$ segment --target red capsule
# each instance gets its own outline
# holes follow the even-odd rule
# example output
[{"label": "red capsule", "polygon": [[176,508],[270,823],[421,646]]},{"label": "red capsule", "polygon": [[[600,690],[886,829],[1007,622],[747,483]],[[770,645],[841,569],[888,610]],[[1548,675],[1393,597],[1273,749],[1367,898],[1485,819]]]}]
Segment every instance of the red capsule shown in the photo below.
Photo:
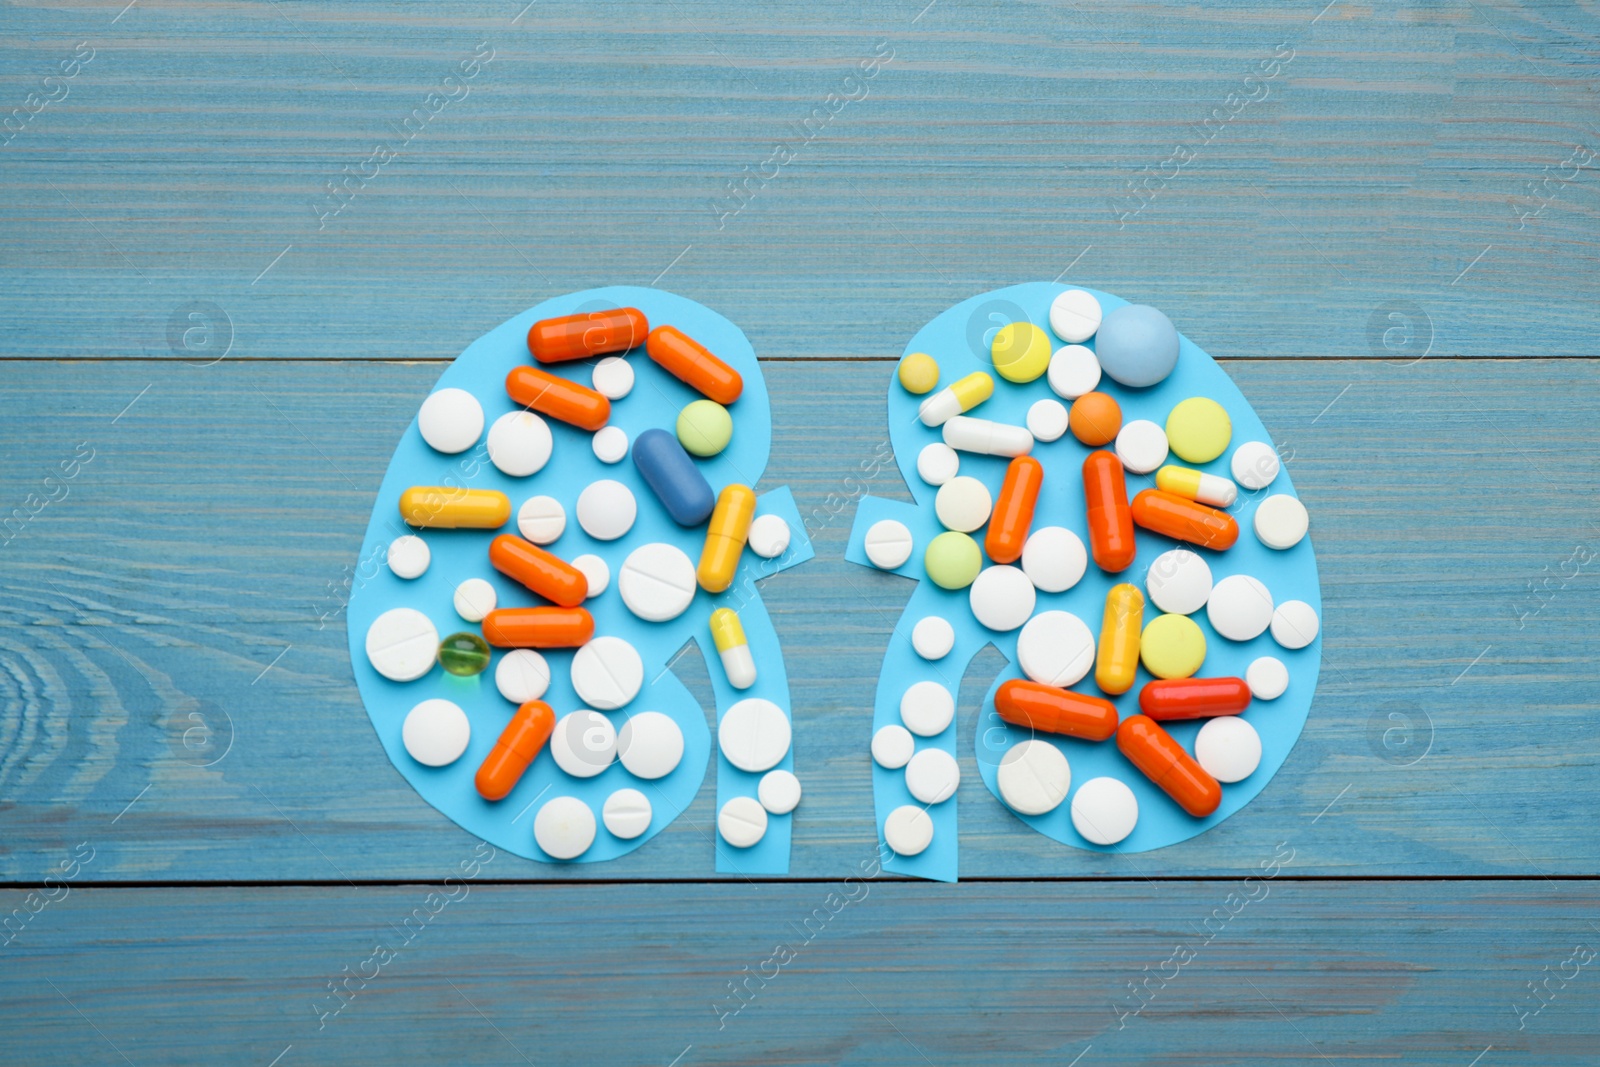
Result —
[{"label": "red capsule", "polygon": [[527,344],[531,355],[540,363],[553,363],[593,357],[627,350],[643,343],[649,331],[648,321],[643,312],[634,308],[621,308],[541,320],[533,324],[527,335]]},{"label": "red capsule", "polygon": [[739,373],[696,341],[671,325],[662,325],[649,331],[645,348],[649,357],[669,372],[710,399],[725,406],[734,403],[742,393],[743,383]]},{"label": "red capsule", "polygon": [[1043,466],[1036,458],[1024,455],[1011,460],[992,511],[985,539],[985,548],[992,561],[998,564],[1010,564],[1020,558],[1027,539],[1044,474]]},{"label": "red capsule", "polygon": [[1147,777],[1192,816],[1205,817],[1216,811],[1222,799],[1221,785],[1197,763],[1170,734],[1148,716],[1135,715],[1122,722],[1116,732],[1118,750]]},{"label": "red capsule", "polygon": [[1201,547],[1220,551],[1228,549],[1237,541],[1239,534],[1238,523],[1231,515],[1177,495],[1153,489],[1146,489],[1135,496],[1130,507],[1132,521],[1139,526],[1153,532]]},{"label": "red capsule", "polygon": [[563,378],[530,366],[518,366],[508,373],[505,389],[512,400],[523,407],[585,430],[594,431],[604,426],[610,418],[610,401],[600,393]]},{"label": "red capsule", "polygon": [[587,579],[582,571],[542,548],[516,536],[507,534],[498,536],[492,541],[489,550],[489,559],[495,569],[519,582],[531,591],[563,607],[577,607],[583,603],[588,593]]},{"label": "red capsule", "polygon": [[499,801],[511,792],[545,744],[554,729],[556,718],[552,708],[542,701],[532,701],[522,705],[514,715],[481,765],[475,776],[475,785],[481,796],[490,801]]},{"label": "red capsule", "polygon": [[1082,468],[1091,552],[1095,562],[1101,569],[1111,573],[1121,572],[1131,565],[1136,555],[1135,535],[1122,464],[1113,452],[1098,450],[1087,456]]},{"label": "red capsule", "polygon": [[489,612],[482,621],[483,636],[491,646],[504,648],[555,648],[578,647],[588,642],[594,632],[594,620],[586,609],[579,607],[540,607],[534,608],[500,609]]},{"label": "red capsule", "polygon": [[1252,695],[1245,680],[1237,677],[1191,678],[1155,680],[1143,686],[1139,698],[1141,711],[1155,721],[1187,720],[1239,714],[1249,707]]},{"label": "red capsule", "polygon": [[1104,699],[1029,681],[1013,679],[1002,683],[995,695],[996,711],[1005,722],[1042,732],[1070,736],[1092,741],[1105,741],[1117,731],[1118,714],[1115,705]]}]

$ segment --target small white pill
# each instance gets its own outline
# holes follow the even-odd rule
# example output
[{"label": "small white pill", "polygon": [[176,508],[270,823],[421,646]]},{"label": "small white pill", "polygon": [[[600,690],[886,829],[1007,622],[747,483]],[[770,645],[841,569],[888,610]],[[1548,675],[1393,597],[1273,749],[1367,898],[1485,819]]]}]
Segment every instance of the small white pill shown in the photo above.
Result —
[{"label": "small white pill", "polygon": [[615,729],[607,718],[595,710],[583,709],[566,714],[557,722],[548,744],[553,759],[561,770],[574,777],[587,778],[598,775],[611,765],[616,756],[617,738]]},{"label": "small white pill", "polygon": [[1298,600],[1290,600],[1278,605],[1275,610],[1270,625],[1272,636],[1277,643],[1286,649],[1294,650],[1306,647],[1315,640],[1319,631],[1319,621],[1316,611],[1309,603]]},{"label": "small white pill", "polygon": [[571,565],[584,574],[587,582],[586,598],[593,598],[603,593],[609,586],[610,574],[609,565],[600,557],[593,554],[582,554],[571,560]]},{"label": "small white pill", "polygon": [[547,545],[559,539],[565,529],[567,518],[565,509],[554,497],[540,495],[530,498],[520,506],[517,516],[518,530],[524,538],[538,545]]},{"label": "small white pill", "polygon": [[922,808],[912,805],[904,805],[893,810],[885,820],[884,829],[884,841],[898,856],[909,857],[916,856],[925,850],[931,842],[934,830],[932,819]]},{"label": "small white pill", "polygon": [[979,454],[1012,458],[1030,453],[1035,442],[1033,434],[1025,427],[966,416],[955,416],[943,424],[942,434],[945,445],[957,450]]},{"label": "small white pill", "polygon": [[727,802],[719,812],[717,822],[719,833],[728,844],[737,848],[749,848],[758,843],[765,835],[768,823],[768,814],[757,799],[749,797],[735,797]]},{"label": "small white pill", "polygon": [[1245,679],[1254,699],[1263,700],[1274,700],[1286,691],[1289,681],[1289,673],[1286,665],[1275,657],[1267,656],[1254,659],[1247,669]]},{"label": "small white pill", "polygon": [[1101,378],[1101,367],[1093,351],[1080,344],[1071,344],[1056,350],[1051,359],[1047,373],[1047,381],[1052,390],[1065,399],[1073,400],[1094,390]]},{"label": "small white pill", "polygon": [[981,624],[992,630],[1007,632],[1024,624],[1033,613],[1036,601],[1035,587],[1021,569],[1011,565],[989,566],[980,573],[969,590],[969,601],[972,612]]},{"label": "small white pill", "polygon": [[791,539],[791,530],[785,519],[778,515],[769,513],[757,516],[751,524],[748,536],[748,544],[754,553],[763,558],[775,558],[781,555],[788,549]]},{"label": "small white pill", "polygon": [[899,707],[901,718],[907,729],[920,736],[933,737],[943,732],[953,720],[955,709],[954,697],[947,688],[937,682],[926,680],[915,683],[906,689],[901,699]]},{"label": "small white pill", "polygon": [[926,616],[915,624],[912,633],[912,645],[918,655],[927,660],[938,660],[949,654],[953,647],[955,638],[953,626],[941,616]]},{"label": "small white pill", "polygon": [[557,860],[573,859],[585,852],[592,845],[596,832],[596,822],[592,810],[582,801],[572,796],[561,796],[549,800],[535,816],[534,833],[536,844],[548,855]]},{"label": "small white pill", "polygon": [[402,535],[390,543],[386,555],[387,565],[395,575],[403,579],[414,579],[426,572],[431,561],[431,553],[425,541],[416,535]]},{"label": "small white pill", "polygon": [[1100,326],[1102,318],[1102,309],[1093,295],[1081,289],[1070,289],[1058,295],[1052,302],[1049,314],[1049,320],[1052,331],[1062,340],[1074,343],[1085,341],[1094,335]]},{"label": "small white pill", "polygon": [[530,411],[515,411],[501,415],[490,428],[487,440],[487,450],[492,463],[503,473],[513,477],[527,477],[541,470],[549,460],[552,449],[552,437],[548,426],[540,416]]},{"label": "small white pill", "polygon": [[988,521],[992,508],[992,496],[984,483],[971,476],[956,476],[939,488],[935,498],[935,511],[940,522],[950,530],[966,533],[970,533],[980,528]]},{"label": "small white pill", "polygon": [[1269,548],[1284,550],[1291,548],[1300,542],[1307,534],[1309,519],[1305,507],[1297,498],[1283,494],[1275,494],[1264,499],[1257,507],[1253,520],[1255,533],[1261,542]]},{"label": "small white pill", "polygon": [[905,775],[907,789],[915,799],[925,804],[941,803],[955,794],[960,783],[960,769],[955,757],[945,750],[937,748],[928,748],[917,752],[906,766]]},{"label": "small white pill", "polygon": [[541,654],[531,649],[515,649],[507,652],[496,667],[495,678],[496,687],[504,698],[519,706],[530,701],[541,699],[547,691],[551,676],[548,664]]},{"label": "small white pill", "polygon": [[1053,744],[1043,739],[1030,739],[1017,744],[1007,751],[997,770],[997,784],[1004,802],[1020,814],[1034,816],[1054,811],[1065,799],[1070,789],[1071,773],[1068,758]]},{"label": "small white pill", "polygon": [[592,383],[595,391],[612,400],[622,399],[630,393],[635,383],[635,373],[630,363],[624,358],[616,356],[608,356],[600,360],[592,370]]},{"label": "small white pill", "polygon": [[1096,643],[1090,628],[1077,616],[1066,611],[1052,610],[1035,615],[1023,626],[1017,641],[1018,665],[1029,679],[1042,684],[1063,688],[1076,684],[1089,673],[1095,664]]},{"label": "small white pill", "polygon": [[1021,560],[1021,568],[1039,591],[1050,593],[1062,592],[1075,586],[1085,573],[1088,557],[1083,541],[1072,531],[1060,526],[1048,526],[1034,530],[1026,540]]},{"label": "small white pill", "polygon": [[1067,431],[1069,424],[1069,410],[1056,399],[1046,398],[1035,402],[1027,411],[1026,424],[1028,429],[1038,441],[1048,443],[1060,439]]},{"label": "small white pill", "polygon": [[1164,613],[1190,615],[1204,607],[1212,594],[1213,580],[1210,568],[1202,556],[1187,549],[1173,549],[1159,555],[1151,564],[1146,574],[1146,588],[1152,602]]},{"label": "small white pill", "polygon": [[453,605],[459,617],[469,622],[480,622],[497,605],[497,592],[491,583],[481,578],[471,578],[462,582],[457,586],[453,596]]},{"label": "small white pill", "polygon": [[1153,472],[1165,462],[1170,451],[1164,428],[1149,420],[1133,420],[1123,425],[1115,440],[1115,453],[1126,469],[1132,473],[1145,474]]},{"label": "small white pill", "polygon": [[886,769],[899,769],[905,766],[915,753],[915,738],[903,725],[891,724],[881,728],[874,734],[871,744],[871,750],[874,761]]},{"label": "small white pill", "polygon": [[440,767],[453,763],[466,751],[470,738],[470,724],[464,711],[452,701],[441,699],[429,699],[415,705],[405,718],[402,729],[403,745],[414,760],[427,766]]},{"label": "small white pill", "polygon": [[604,711],[616,710],[630,703],[637,695],[642,686],[644,673],[642,660],[635,648],[625,640],[612,636],[600,636],[592,639],[576,651],[571,666],[571,683],[580,700],[590,707]]},{"label": "small white pill", "polygon": [[874,523],[868,530],[864,539],[864,550],[869,560],[878,568],[892,570],[901,566],[910,558],[914,545],[912,536],[908,528],[898,521],[885,519]]},{"label": "small white pill", "polygon": [[625,560],[618,576],[619,593],[628,609],[639,618],[651,622],[669,621],[681,615],[693,600],[697,587],[695,565],[681,549],[666,543],[651,543],[634,550]]},{"label": "small white pill", "polygon": [[484,414],[481,406],[473,395],[459,388],[446,388],[434,392],[422,404],[417,419],[419,432],[428,445],[440,453],[455,454],[464,451],[476,443],[483,430]]},{"label": "small white pill", "polygon": [[616,464],[626,457],[629,445],[628,435],[622,428],[614,425],[607,425],[594,433],[591,442],[594,454],[603,463]]},{"label": "small white pill", "polygon": [[1264,584],[1252,577],[1244,575],[1234,575],[1225,578],[1215,584],[1207,604],[1208,619],[1218,634],[1230,640],[1239,641],[1251,640],[1264,632],[1271,623],[1274,605],[1271,594]]},{"label": "small white pill", "polygon": [[1079,834],[1092,843],[1100,845],[1114,845],[1125,839],[1134,830],[1138,817],[1138,802],[1131,789],[1120,780],[1109,777],[1098,777],[1084,783],[1074,795],[1070,810],[1073,824]]},{"label": "small white pill", "polygon": [[917,465],[918,474],[928,485],[941,486],[957,476],[959,469],[959,454],[953,449],[941,442],[933,442],[923,447],[918,456]]},{"label": "small white pill", "polygon": [[763,776],[758,785],[758,799],[763,808],[771,814],[780,815],[791,813],[798,805],[802,795],[801,784],[796,776],[787,770],[776,769]]},{"label": "small white pill", "polygon": [[747,698],[732,705],[718,724],[718,747],[732,765],[741,770],[759,773],[770,769],[783,759],[790,747],[791,727],[787,715],[775,704],[763,698]]},{"label": "small white pill", "polygon": [[646,780],[655,780],[670,774],[680,763],[684,749],[684,738],[681,730],[672,718],[658,711],[647,711],[631,715],[619,731],[617,744],[619,759],[629,773]]},{"label": "small white pill", "polygon": [[610,541],[618,539],[631,530],[637,515],[637,504],[633,492],[623,483],[610,479],[601,479],[590,484],[580,493],[576,507],[578,522],[585,532],[597,540]]},{"label": "small white pill", "polygon": [[396,682],[410,682],[430,672],[436,661],[439,642],[439,635],[431,620],[419,611],[409,608],[394,608],[378,616],[370,626],[365,639],[365,649],[372,666],[381,675]]},{"label": "small white pill", "polygon": [[648,830],[653,816],[652,807],[647,797],[640,791],[630,788],[623,788],[611,793],[603,804],[602,819],[606,828],[613,836],[626,840],[637,838]]},{"label": "small white pill", "polygon": [[1262,751],[1259,735],[1250,723],[1235,715],[1211,718],[1201,727],[1194,741],[1195,758],[1203,770],[1221,783],[1235,783],[1248,777],[1259,767]]},{"label": "small white pill", "polygon": [[1252,440],[1238,446],[1231,457],[1230,466],[1234,481],[1245,488],[1253,490],[1263,489],[1274,481],[1280,471],[1281,463],[1276,451],[1267,443]]}]

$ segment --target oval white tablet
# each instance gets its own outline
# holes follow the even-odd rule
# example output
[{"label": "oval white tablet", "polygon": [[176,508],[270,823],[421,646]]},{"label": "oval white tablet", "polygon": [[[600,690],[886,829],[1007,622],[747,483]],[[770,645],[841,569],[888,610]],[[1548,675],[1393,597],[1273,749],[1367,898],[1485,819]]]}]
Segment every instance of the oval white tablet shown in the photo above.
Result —
[{"label": "oval white tablet", "polygon": [[758,843],[766,833],[768,821],[767,813],[758,800],[750,797],[735,797],[727,802],[718,813],[717,823],[719,833],[728,844],[737,848],[749,848]]},{"label": "oval white tablet", "polygon": [[1067,431],[1069,424],[1069,410],[1062,404],[1053,398],[1046,398],[1037,401],[1028,409],[1025,422],[1029,430],[1038,441],[1048,443],[1060,439]]},{"label": "oval white tablet", "polygon": [[1248,777],[1259,767],[1262,751],[1259,735],[1250,723],[1234,715],[1211,718],[1201,727],[1194,741],[1195,758],[1203,770],[1221,783],[1235,783]]},{"label": "oval white tablet", "polygon": [[1286,649],[1294,650],[1304,648],[1314,641],[1319,631],[1319,620],[1315,609],[1305,601],[1291,600],[1278,605],[1275,610],[1270,625],[1272,636],[1277,643]]},{"label": "oval white tablet", "polygon": [[540,416],[530,411],[515,411],[501,415],[490,428],[487,440],[487,450],[491,461],[501,472],[513,477],[525,477],[540,471],[549,460],[552,449],[552,437],[548,426]]},{"label": "oval white tablet", "polygon": [[530,498],[520,506],[517,516],[518,530],[524,538],[538,545],[547,545],[559,539],[565,528],[567,517],[564,507],[553,497],[541,495]]},{"label": "oval white tablet", "polygon": [[967,533],[977,530],[988,521],[992,508],[992,497],[987,487],[978,479],[968,476],[956,476],[940,487],[935,498],[935,510],[939,521],[950,530]]},{"label": "oval white tablet", "polygon": [[1153,472],[1163,464],[1167,458],[1169,450],[1168,440],[1162,427],[1148,420],[1134,420],[1124,424],[1116,437],[1114,448],[1117,456],[1127,470],[1134,473],[1145,474]]},{"label": "oval white tablet", "polygon": [[391,542],[387,549],[386,560],[389,569],[397,576],[403,579],[414,579],[426,572],[431,561],[431,553],[426,543],[421,537],[414,535],[402,535]]},{"label": "oval white tablet", "polygon": [[453,596],[453,606],[460,617],[469,622],[479,622],[497,605],[497,592],[491,583],[481,578],[471,578],[462,582],[457,586]]},{"label": "oval white tablet", "polygon": [[960,769],[955,757],[942,749],[928,748],[916,753],[905,767],[905,777],[907,789],[915,799],[925,804],[933,804],[943,802],[955,794],[960,782]]},{"label": "oval white tablet", "polygon": [[402,729],[403,745],[414,760],[427,766],[440,767],[454,763],[465,751],[470,739],[470,724],[464,711],[452,701],[441,699],[429,699],[414,706],[405,718]]},{"label": "oval white tablet", "polygon": [[581,709],[560,717],[548,742],[551,756],[561,770],[574,777],[587,778],[600,774],[614,761],[617,747],[617,734],[610,721],[597,711]]},{"label": "oval white tablet", "polygon": [[507,652],[496,667],[495,678],[496,687],[504,698],[518,705],[542,698],[547,691],[551,677],[548,664],[541,654],[531,649],[515,649]]},{"label": "oval white tablet", "polygon": [[886,769],[899,769],[905,766],[915,753],[915,738],[903,725],[891,724],[881,728],[874,734],[871,744],[871,751],[874,761]]},{"label": "oval white tablet", "polygon": [[947,620],[939,616],[927,616],[917,622],[912,631],[912,640],[913,648],[920,657],[927,660],[940,660],[952,650],[955,638],[953,627]]},{"label": "oval white tablet", "polygon": [[870,562],[878,568],[890,570],[900,567],[909,559],[914,546],[912,536],[908,528],[898,521],[885,519],[874,523],[868,530],[864,539],[864,550]]},{"label": "oval white tablet", "polygon": [[918,474],[928,485],[941,486],[957,476],[960,462],[958,452],[941,442],[933,442],[923,447],[918,456],[917,463]]},{"label": "oval white tablet", "polygon": [[442,453],[455,454],[466,450],[476,443],[483,430],[484,418],[482,407],[473,395],[459,388],[446,388],[434,392],[423,402],[417,417],[418,429],[425,442],[433,449]]},{"label": "oval white tablet", "polygon": [[1256,440],[1238,445],[1231,458],[1230,467],[1234,481],[1245,488],[1253,490],[1263,489],[1274,481],[1280,471],[1281,463],[1278,455],[1271,445]]},{"label": "oval white tablet", "polygon": [[1100,326],[1102,318],[1102,309],[1095,297],[1083,289],[1070,289],[1058,295],[1052,302],[1049,314],[1049,320],[1052,331],[1062,340],[1074,343],[1085,341],[1094,335]]},{"label": "oval white tablet", "polygon": [[775,558],[781,555],[788,549],[791,539],[791,530],[785,518],[771,513],[757,516],[752,522],[748,536],[748,544],[752,551],[762,558]]},{"label": "oval white tablet", "polygon": [[681,615],[692,602],[697,587],[695,565],[681,549],[666,543],[651,543],[634,550],[625,560],[618,576],[619,593],[628,609],[639,618],[651,622],[669,621]]},{"label": "oval white tablet", "polygon": [[901,718],[907,729],[914,734],[926,737],[936,736],[947,728],[953,720],[955,709],[954,697],[947,688],[937,682],[925,680],[908,687],[902,696],[899,707]]},{"label": "oval white tablet", "polygon": [[1052,610],[1035,615],[1023,626],[1017,641],[1018,666],[1034,682],[1061,688],[1075,684],[1087,675],[1095,663],[1096,643],[1090,628],[1077,616],[1066,611]]},{"label": "oval white tablet", "polygon": [[768,772],[758,783],[758,799],[763,808],[771,814],[781,815],[790,813],[797,807],[802,795],[801,785],[797,777],[787,770],[779,769]]},{"label": "oval white tablet", "polygon": [[571,565],[585,575],[587,586],[586,599],[600,595],[608,588],[610,576],[609,567],[601,557],[593,554],[582,554],[571,560]]},{"label": "oval white tablet", "polygon": [[925,850],[931,842],[934,830],[932,819],[922,808],[912,805],[904,805],[891,811],[884,824],[884,841],[897,855],[905,857],[916,856]]},{"label": "oval white tablet", "polygon": [[1286,691],[1289,681],[1289,673],[1286,665],[1276,658],[1268,656],[1255,659],[1247,669],[1245,679],[1253,698],[1261,700],[1274,700]]},{"label": "oval white tablet", "polygon": [[636,777],[648,780],[659,779],[671,773],[680,763],[684,749],[684,739],[681,730],[672,718],[658,711],[645,711],[629,717],[619,732],[617,745],[619,758],[625,769]]},{"label": "oval white tablet", "polygon": [[630,788],[615,790],[605,801],[602,810],[602,819],[606,829],[614,836],[627,841],[636,838],[648,830],[653,816],[652,807],[647,797],[640,791]]},{"label": "oval white tablet", "polygon": [[643,683],[643,666],[641,657],[629,642],[615,636],[601,636],[591,639],[576,651],[571,666],[571,683],[579,698],[589,707],[603,711],[615,710],[626,705],[636,697]]},{"label": "oval white tablet", "polygon": [[1085,573],[1088,557],[1083,541],[1072,531],[1060,526],[1048,526],[1034,530],[1026,540],[1021,560],[1021,568],[1039,591],[1050,593],[1062,592],[1075,586]]},{"label": "oval white tablet", "polygon": [[591,442],[594,455],[603,463],[614,464],[626,457],[629,445],[628,435],[622,428],[614,425],[607,425],[594,433]]},{"label": "oval white tablet", "polygon": [[1151,601],[1164,613],[1188,615],[1198,611],[1205,606],[1212,593],[1213,581],[1211,569],[1202,556],[1187,549],[1173,549],[1159,555],[1151,564],[1146,575],[1146,588]]},{"label": "oval white tablet", "polygon": [[585,852],[593,842],[596,832],[596,822],[592,810],[582,801],[572,796],[560,796],[547,801],[534,818],[534,837],[539,848],[554,859],[562,860],[573,859]]},{"label": "oval white tablet", "polygon": [[1093,351],[1080,344],[1071,344],[1058,349],[1052,356],[1047,373],[1047,380],[1051,389],[1061,397],[1072,400],[1094,390],[1101,378],[1101,367]]},{"label": "oval white tablet", "polygon": [[581,529],[597,540],[609,541],[618,539],[631,530],[637,515],[636,500],[631,490],[621,482],[609,479],[601,479],[590,484],[580,494],[575,508]]},{"label": "oval white tablet", "polygon": [[718,724],[718,747],[732,765],[741,770],[760,773],[770,769],[783,759],[790,747],[791,727],[787,715],[775,704],[763,698],[747,698],[732,705]]},{"label": "oval white tablet", "polygon": [[365,649],[372,666],[381,675],[396,682],[408,682],[422,677],[430,671],[436,661],[439,643],[437,630],[427,616],[412,608],[394,608],[378,616],[370,626],[365,639]]},{"label": "oval white tablet", "polygon": [[1309,519],[1305,507],[1297,498],[1283,494],[1274,494],[1261,501],[1256,510],[1253,521],[1255,533],[1260,541],[1269,548],[1284,550],[1291,548],[1300,542],[1307,534]]},{"label": "oval white tablet", "polygon": [[1033,613],[1036,601],[1035,587],[1020,568],[1010,565],[990,566],[979,573],[969,592],[969,601],[973,614],[981,624],[992,630],[1007,632],[1021,626]]},{"label": "oval white tablet", "polygon": [[1120,780],[1109,777],[1098,777],[1084,783],[1073,797],[1070,811],[1073,824],[1078,833],[1092,843],[1100,845],[1114,845],[1125,839],[1135,828],[1138,817],[1138,802],[1131,789]]},{"label": "oval white tablet", "polygon": [[1007,751],[997,770],[997,784],[1004,802],[1020,814],[1034,816],[1051,812],[1065,800],[1070,788],[1071,774],[1068,760],[1054,744],[1041,739],[1030,739],[1017,744]]},{"label": "oval white tablet", "polygon": [[1271,594],[1263,583],[1252,577],[1244,575],[1234,575],[1225,578],[1215,584],[1207,604],[1207,616],[1215,631],[1226,639],[1237,641],[1247,641],[1259,636],[1271,623],[1274,606]]},{"label": "oval white tablet", "polygon": [[635,373],[630,363],[624,358],[616,356],[608,356],[600,360],[592,370],[592,383],[595,391],[612,400],[622,399],[630,393],[635,383]]}]

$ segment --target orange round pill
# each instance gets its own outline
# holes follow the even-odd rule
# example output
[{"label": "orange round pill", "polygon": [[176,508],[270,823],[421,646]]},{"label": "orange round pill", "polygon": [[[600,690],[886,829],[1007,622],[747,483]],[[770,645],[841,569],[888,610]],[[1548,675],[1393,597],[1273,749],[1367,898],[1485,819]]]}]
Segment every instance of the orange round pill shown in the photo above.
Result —
[{"label": "orange round pill", "polygon": [[1083,444],[1093,447],[1105,446],[1115,440],[1122,425],[1122,413],[1119,405],[1111,396],[1100,392],[1088,392],[1079,397],[1072,405],[1069,416],[1069,427],[1074,436]]}]

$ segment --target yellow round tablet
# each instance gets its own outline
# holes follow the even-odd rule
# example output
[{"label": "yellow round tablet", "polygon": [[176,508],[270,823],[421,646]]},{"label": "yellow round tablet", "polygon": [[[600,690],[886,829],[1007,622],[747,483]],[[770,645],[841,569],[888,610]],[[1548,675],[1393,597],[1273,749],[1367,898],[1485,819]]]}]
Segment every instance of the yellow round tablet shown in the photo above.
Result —
[{"label": "yellow round tablet", "polygon": [[1202,397],[1192,397],[1181,402],[1173,408],[1168,417],[1165,427],[1170,450],[1184,461],[1195,464],[1207,463],[1217,458],[1226,450],[1231,438],[1231,420],[1224,408],[1214,400]]},{"label": "yellow round tablet", "polygon": [[1158,679],[1171,679],[1192,677],[1199,669],[1206,654],[1206,638],[1200,627],[1188,616],[1176,614],[1164,614],[1157,617],[1144,628],[1140,642],[1140,658],[1146,670]]},{"label": "yellow round tablet", "polygon": [[996,370],[1006,380],[1016,383],[1027,383],[1038,379],[1047,371],[1052,353],[1050,340],[1044,329],[1027,322],[1014,322],[998,330],[991,343],[991,357]]},{"label": "yellow round tablet", "polygon": [[929,354],[919,352],[906,355],[898,365],[898,378],[903,387],[909,392],[915,395],[927,394],[937,385],[940,373],[938,364]]}]

